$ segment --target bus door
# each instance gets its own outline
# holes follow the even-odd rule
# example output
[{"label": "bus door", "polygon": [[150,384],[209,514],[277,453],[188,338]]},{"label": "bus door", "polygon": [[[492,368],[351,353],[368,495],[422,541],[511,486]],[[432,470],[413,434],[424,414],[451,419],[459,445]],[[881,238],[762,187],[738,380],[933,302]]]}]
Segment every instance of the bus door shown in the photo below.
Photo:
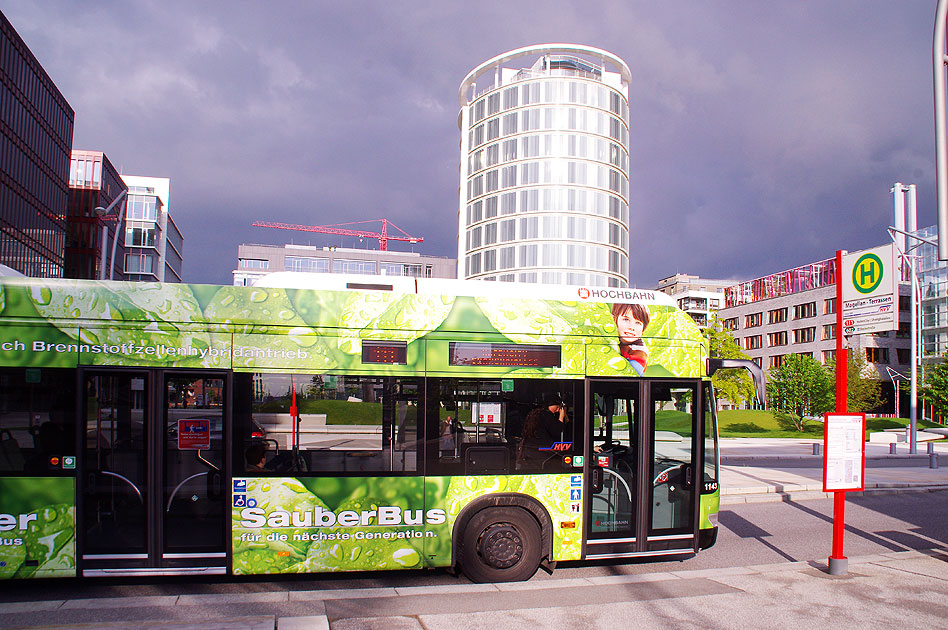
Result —
[{"label": "bus door", "polygon": [[382,399],[382,429],[383,433],[382,444],[383,470],[413,470],[417,469],[418,425],[417,411],[419,406],[419,391],[417,383],[404,379],[387,379],[384,383],[384,393]]},{"label": "bus door", "polygon": [[589,438],[585,452],[588,491],[585,504],[586,559],[618,558],[627,556],[639,550],[641,537],[636,518],[645,509],[640,500],[642,494],[640,487],[642,460],[639,442],[641,433],[643,388],[641,381],[589,381],[586,399],[588,403],[586,434]]},{"label": "bus door", "polygon": [[648,476],[650,496],[646,551],[656,555],[666,553],[686,553],[697,550],[697,521],[700,493],[695,488],[703,479],[702,470],[698,467],[700,450],[703,446],[703,434],[699,429],[699,410],[703,408],[702,391],[697,382],[681,381],[649,381],[648,386],[650,447]]},{"label": "bus door", "polygon": [[81,566],[85,575],[108,575],[197,572],[224,572],[226,561],[225,534],[224,441],[223,420],[225,380],[221,374],[169,373],[151,370],[85,370],[81,377],[84,388],[83,406],[85,443],[81,469]]},{"label": "bus door", "polygon": [[225,414],[230,412],[225,406],[227,383],[222,373],[165,373],[162,392],[164,396],[163,423],[159,430],[163,432],[163,469],[160,483],[161,491],[160,517],[161,535],[159,546],[162,566],[208,573],[224,573],[226,569],[226,543],[230,512],[230,489],[226,487],[225,466],[225,443],[231,442],[225,428],[232,424],[225,421]]},{"label": "bus door", "polygon": [[588,491],[585,505],[586,559],[622,558],[637,555],[657,555],[690,553],[695,545],[699,494],[695,492],[695,477],[698,448],[704,443],[697,430],[700,405],[698,383],[687,381],[643,381],[593,380],[588,381],[587,446],[585,453]]}]

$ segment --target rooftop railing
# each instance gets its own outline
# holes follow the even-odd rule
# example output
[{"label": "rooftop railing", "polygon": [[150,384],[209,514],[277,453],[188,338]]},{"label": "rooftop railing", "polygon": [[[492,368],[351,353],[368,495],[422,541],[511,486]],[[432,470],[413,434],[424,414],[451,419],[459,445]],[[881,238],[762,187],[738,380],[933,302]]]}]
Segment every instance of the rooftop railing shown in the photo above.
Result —
[{"label": "rooftop railing", "polygon": [[575,77],[589,79],[598,81],[602,81],[602,75],[579,70],[559,68],[544,70],[522,69],[507,82],[499,85],[491,85],[475,93],[475,96],[471,99],[471,103],[489,92],[515,83],[535,78],[556,76],[563,77]]}]

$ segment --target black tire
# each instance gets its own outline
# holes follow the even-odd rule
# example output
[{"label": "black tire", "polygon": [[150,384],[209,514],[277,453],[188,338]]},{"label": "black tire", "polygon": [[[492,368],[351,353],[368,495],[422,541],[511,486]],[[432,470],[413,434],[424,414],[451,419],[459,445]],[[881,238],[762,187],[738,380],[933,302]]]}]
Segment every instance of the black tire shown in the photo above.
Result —
[{"label": "black tire", "polygon": [[476,514],[468,523],[462,535],[459,557],[462,571],[473,582],[506,582],[527,580],[537,571],[541,557],[541,529],[535,518],[525,510],[515,507],[486,508]]}]

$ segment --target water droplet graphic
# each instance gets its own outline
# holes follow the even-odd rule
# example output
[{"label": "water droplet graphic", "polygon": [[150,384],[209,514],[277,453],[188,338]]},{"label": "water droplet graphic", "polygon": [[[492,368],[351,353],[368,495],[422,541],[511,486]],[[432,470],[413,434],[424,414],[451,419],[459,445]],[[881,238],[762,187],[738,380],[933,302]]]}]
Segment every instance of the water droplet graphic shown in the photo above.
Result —
[{"label": "water droplet graphic", "polygon": [[418,565],[421,559],[419,553],[413,548],[403,548],[395,551],[392,555],[395,562],[404,567],[413,567]]}]

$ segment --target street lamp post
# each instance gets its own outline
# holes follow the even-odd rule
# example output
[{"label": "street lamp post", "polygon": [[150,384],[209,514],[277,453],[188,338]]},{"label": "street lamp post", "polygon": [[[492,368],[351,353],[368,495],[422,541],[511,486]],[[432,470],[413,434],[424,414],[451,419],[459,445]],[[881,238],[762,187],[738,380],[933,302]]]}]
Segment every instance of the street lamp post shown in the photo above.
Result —
[{"label": "street lamp post", "polygon": [[910,268],[910,284],[911,290],[910,313],[911,326],[910,331],[911,340],[910,359],[911,364],[910,391],[909,453],[916,454],[917,420],[917,397],[918,367],[922,353],[921,348],[921,324],[919,320],[921,312],[921,287],[917,276],[915,256],[910,253],[923,243],[938,248],[937,242],[891,227],[889,233],[895,243],[897,234],[919,241],[916,245],[910,247],[906,246],[906,251],[899,251],[900,255]]},{"label": "street lamp post", "polygon": [[948,0],[938,0],[936,11],[932,47],[936,161],[935,159],[936,191],[936,210],[938,222],[938,243],[937,248],[939,260],[948,260],[948,125],[946,125],[946,66],[948,59],[946,52],[946,22],[948,22]]},{"label": "street lamp post", "polygon": [[103,220],[127,195],[127,191],[123,190],[119,194],[106,208],[99,206],[94,209],[95,214],[102,220],[101,252],[100,261],[99,280],[103,280],[107,279],[112,280],[114,265],[115,253],[117,246],[118,236],[123,220],[127,215],[127,202],[116,215],[116,225],[113,239],[111,255],[108,270],[108,276],[106,279],[106,258],[107,236],[107,226]]},{"label": "street lamp post", "polygon": [[910,377],[908,377],[888,366],[886,366],[887,373],[893,385],[895,400],[895,411],[896,417],[900,417],[899,391],[898,380],[911,381]]}]

